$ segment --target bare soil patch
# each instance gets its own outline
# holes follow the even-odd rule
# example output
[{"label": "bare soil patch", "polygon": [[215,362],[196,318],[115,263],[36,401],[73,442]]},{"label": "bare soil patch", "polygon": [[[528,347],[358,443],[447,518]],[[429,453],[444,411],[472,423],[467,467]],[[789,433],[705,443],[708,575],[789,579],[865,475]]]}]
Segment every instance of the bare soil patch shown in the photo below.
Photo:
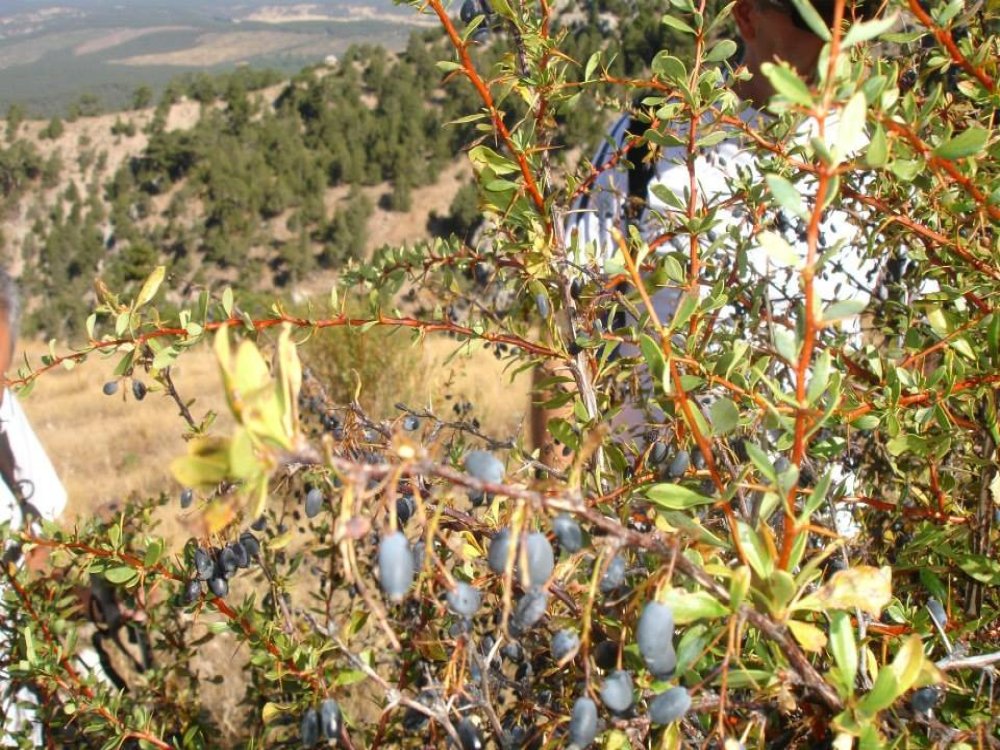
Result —
[{"label": "bare soil patch", "polygon": [[315,4],[296,4],[285,6],[265,6],[246,15],[240,20],[269,24],[280,24],[302,22],[347,23],[372,20],[406,24],[417,26],[436,26],[436,21],[429,18],[416,17],[410,13],[391,13],[381,12],[373,8],[361,6],[350,6],[345,9],[346,14],[335,15],[323,11],[322,6]]},{"label": "bare soil patch", "polygon": [[317,35],[275,31],[242,31],[240,32],[212,33],[199,36],[194,47],[163,53],[140,55],[109,61],[114,64],[133,66],[165,66],[208,67],[245,60],[256,56],[293,49],[321,38]]},{"label": "bare soil patch", "polygon": [[142,37],[164,32],[193,30],[195,27],[176,25],[172,26],[162,26],[139,28],[126,28],[114,29],[99,37],[79,45],[73,49],[74,55],[79,56],[91,54],[113,48]]}]

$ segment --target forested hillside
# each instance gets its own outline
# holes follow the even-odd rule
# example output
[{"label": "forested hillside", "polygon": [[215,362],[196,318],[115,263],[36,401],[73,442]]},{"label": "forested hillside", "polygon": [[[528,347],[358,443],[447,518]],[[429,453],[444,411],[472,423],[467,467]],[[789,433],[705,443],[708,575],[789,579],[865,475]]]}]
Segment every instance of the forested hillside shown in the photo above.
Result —
[{"label": "forested hillside", "polygon": [[[297,290],[305,277],[314,280],[364,256],[369,244],[368,224],[377,211],[379,223],[407,222],[391,238],[415,241],[431,234],[467,236],[478,220],[476,189],[468,178],[457,191],[453,183],[465,163],[463,151],[482,136],[468,113],[477,110],[477,94],[465,79],[450,76],[435,63],[448,55],[445,38],[437,31],[414,32],[405,50],[397,55],[373,45],[353,46],[338,64],[311,67],[283,82],[276,73],[245,68],[224,76],[190,75],[177,79],[153,108],[148,87],[136,87],[133,110],[99,117],[81,107],[45,123],[26,122],[16,104],[8,111],[0,157],[0,205],[5,217],[2,245],[6,262],[21,268],[26,291],[34,298],[26,328],[58,336],[80,325],[91,305],[93,279],[99,275],[114,289],[141,281],[157,264],[166,264],[175,291],[232,283],[247,291]],[[601,46],[617,51],[608,68],[619,75],[636,75],[670,39],[651,1],[593,3],[585,15],[572,6],[558,20],[564,48],[580,65]],[[557,115],[565,121],[565,143],[552,143],[553,159],[590,151],[605,126],[590,101],[600,93],[590,89],[585,98]],[[496,65],[511,49],[494,45],[488,30],[480,28],[473,54],[484,70]],[[503,105],[510,123],[520,118],[526,106],[513,85]],[[450,168],[448,189],[429,189]],[[417,224],[411,210],[425,207],[428,218]]]}]

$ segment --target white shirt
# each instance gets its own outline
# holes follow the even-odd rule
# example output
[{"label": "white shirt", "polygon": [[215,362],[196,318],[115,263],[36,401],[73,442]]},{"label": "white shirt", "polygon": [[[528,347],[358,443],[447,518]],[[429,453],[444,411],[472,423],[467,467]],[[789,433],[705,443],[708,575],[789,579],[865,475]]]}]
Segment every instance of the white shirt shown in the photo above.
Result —
[{"label": "white shirt", "polygon": [[[46,520],[53,520],[61,514],[67,504],[67,494],[49,458],[31,426],[16,396],[8,390],[4,390],[0,411],[0,429],[7,434],[15,461],[15,477],[21,484],[25,497]],[[0,481],[0,522],[10,521],[14,528],[21,528],[23,521],[20,507],[6,482]]]},{"label": "white shirt", "polygon": [[[49,458],[31,426],[15,394],[5,388],[0,405],[0,430],[7,434],[15,464],[15,478],[21,485],[22,493],[45,520],[53,520],[61,514],[67,504],[67,494]],[[22,687],[15,696],[9,693],[9,679],[5,669],[0,669],[0,710],[4,719],[0,722],[0,747],[20,746],[18,739],[30,738],[32,746],[43,747],[42,728],[31,709],[17,703],[28,705],[35,702],[34,694]],[[0,480],[0,522],[10,522],[13,528],[20,529],[23,525],[23,516],[19,504],[5,481]],[[5,632],[0,638],[0,648],[7,648]]]},{"label": "white shirt", "polygon": [[[783,315],[801,297],[799,268],[807,256],[806,219],[781,209],[767,213],[776,222],[767,230],[785,241],[790,253],[770,253],[762,246],[772,247],[774,242],[761,242],[750,217],[734,189],[734,183],[764,184],[760,167],[762,152],[748,146],[740,130],[727,126],[728,136],[713,146],[698,150],[694,166],[699,206],[703,211],[716,208],[718,221],[701,241],[702,252],[721,236],[723,245],[705,258],[728,269],[737,261],[740,250],[746,253],[745,282],[767,284],[767,296],[773,315]],[[885,254],[878,260],[858,230],[867,214],[861,213],[852,218],[841,208],[827,209],[820,225],[818,253],[838,249],[816,276],[813,286],[823,304],[852,300],[868,304]],[[615,228],[627,236],[624,206],[628,195],[628,170],[619,164],[600,173],[588,194],[576,202],[567,229],[569,239],[576,233],[576,261],[582,265],[603,264],[615,256],[617,247],[610,231]],[[690,183],[685,146],[663,148],[644,197],[648,207],[637,227],[647,242],[664,233],[677,232],[673,239],[657,248],[661,252],[677,250],[687,255],[690,237],[680,223],[687,211],[665,202],[657,193],[664,189],[676,196],[678,204],[687,207]],[[624,143],[630,117],[626,114],[616,122],[592,163],[599,170]],[[664,287],[652,298],[662,321],[670,321],[680,294],[676,288]],[[742,121],[758,129],[769,117],[749,106],[739,114]],[[809,198],[815,191],[815,181],[811,177],[796,184],[811,210]],[[827,144],[835,143],[838,133],[837,118],[834,114],[826,120]],[[856,154],[868,144],[863,132],[845,147],[848,154]],[[806,120],[794,140],[806,140],[816,132],[816,122]],[[844,321],[847,328],[859,329],[857,313]],[[680,125],[675,132],[680,139],[686,139],[686,127]],[[708,114],[703,123],[711,123]]]},{"label": "white shirt", "polygon": [[[741,197],[746,188],[767,191],[762,167],[769,157],[734,126],[718,125],[726,137],[696,152],[694,170],[700,214],[715,210],[715,226],[700,235],[700,256],[704,265],[700,290],[703,301],[712,291],[710,284],[727,283],[734,268],[739,287],[769,306],[768,314],[760,319],[781,321],[744,331],[741,336],[780,351],[779,339],[788,339],[794,325],[794,306],[804,302],[800,270],[808,254],[806,227],[816,189],[815,178],[788,174],[803,199],[803,211],[797,215],[782,208],[769,207],[756,226]],[[836,302],[855,301],[855,308],[838,323],[852,345],[860,344],[861,310],[869,303],[891,252],[879,243],[868,213],[836,202],[822,214],[816,256],[830,252],[814,279],[815,294],[824,308]],[[565,232],[578,264],[602,272],[619,252],[612,228],[628,236],[625,205],[629,195],[629,170],[619,163],[601,172],[587,193],[576,202]],[[635,227],[646,242],[672,234],[674,238],[658,246],[657,253],[675,253],[686,273],[691,237],[681,222],[686,220],[690,183],[687,146],[662,147],[644,197],[647,207]],[[640,366],[640,398],[627,399],[614,423],[632,431],[661,422],[662,414],[657,408],[645,368]],[[625,143],[631,117],[625,115],[616,122],[592,163],[599,171]],[[826,147],[836,146],[842,154],[857,157],[869,142],[864,132],[856,132],[849,143],[838,143],[838,112],[826,118]],[[671,322],[683,290],[670,284],[652,292],[652,303],[661,322]],[[739,118],[758,133],[771,121],[769,115],[745,106]],[[723,306],[715,328],[736,326],[740,319],[732,303]],[[800,143],[817,134],[816,120],[805,120],[788,142]],[[670,124],[667,128],[685,144],[687,126]],[[624,344],[619,350],[623,356],[638,356],[636,347]],[[709,133],[712,117],[707,112],[698,133]],[[784,252],[775,253],[764,248],[780,244]],[[664,189],[674,195],[674,202],[661,198]]]},{"label": "white shirt", "polygon": [[[763,242],[735,188],[737,183],[758,187],[766,182],[761,167],[763,153],[748,145],[741,130],[730,126],[726,138],[695,153],[694,172],[701,212],[716,210],[717,221],[699,244],[706,263],[716,263],[715,278],[724,279],[745,252],[745,266],[737,276],[746,289],[764,283],[772,317],[786,316],[803,298],[800,269],[808,254],[806,231],[808,213],[793,213],[781,208],[766,212],[765,220],[775,220],[766,230],[773,235]],[[835,302],[856,301],[858,309],[869,304],[887,255],[886,248],[869,247],[879,238],[865,229],[872,224],[867,211],[855,211],[852,217],[836,202],[821,218],[817,255],[832,251],[814,279],[814,291],[824,307]],[[604,266],[618,251],[612,228],[628,236],[625,204],[629,194],[629,171],[620,164],[599,174],[588,194],[576,202],[565,233],[576,252],[575,261],[582,266]],[[660,235],[674,234],[673,239],[659,246],[658,252],[677,251],[686,257],[691,237],[681,223],[686,217],[691,180],[687,147],[664,147],[652,173],[645,197],[647,208],[636,226],[646,243]],[[638,399],[638,403],[625,403],[615,423],[632,430],[662,422],[662,416],[652,399]],[[625,143],[630,116],[619,118],[592,164],[600,170]],[[862,131],[849,143],[840,143],[837,113],[827,119],[825,131],[827,148],[836,147],[850,157],[862,152],[869,141]],[[678,287],[666,286],[654,293],[651,300],[661,322],[670,322],[682,293]],[[812,176],[795,182],[806,212],[811,211],[816,185]],[[834,520],[839,531],[850,537],[859,529],[842,507]],[[842,326],[856,345],[861,328],[858,311],[842,319]],[[741,121],[759,130],[768,116],[748,106],[740,115]],[[798,143],[818,134],[815,120],[806,120],[792,139]],[[768,337],[776,326],[795,325],[793,320],[746,332],[748,337]],[[844,482],[847,493],[853,492],[854,477],[835,465],[835,479]],[[734,307],[724,307],[719,324],[734,323]],[[641,373],[640,388],[646,395],[653,391],[647,373]],[[926,281],[917,293],[933,292],[937,285]],[[625,357],[639,354],[634,346],[622,346]],[[661,197],[663,189],[673,193],[675,202]],[[684,143],[687,129],[680,127],[677,135]],[[768,251],[762,245],[779,246],[782,252]],[[700,291],[703,298],[711,291],[704,285]]]}]

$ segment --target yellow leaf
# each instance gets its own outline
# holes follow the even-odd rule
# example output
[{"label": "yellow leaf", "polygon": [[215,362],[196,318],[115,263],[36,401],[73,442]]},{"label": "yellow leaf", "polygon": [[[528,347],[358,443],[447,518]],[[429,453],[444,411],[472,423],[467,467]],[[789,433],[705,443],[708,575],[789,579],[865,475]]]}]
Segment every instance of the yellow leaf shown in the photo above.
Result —
[{"label": "yellow leaf", "polygon": [[228,451],[228,441],[221,438],[200,438],[190,442],[188,455],[176,458],[170,465],[171,472],[180,484],[189,487],[213,486],[227,478],[229,470]]},{"label": "yellow leaf", "polygon": [[252,496],[252,503],[250,513],[250,518],[255,519],[260,517],[264,512],[268,495],[268,480],[267,475],[261,474],[257,481],[257,485],[250,489],[254,496]]},{"label": "yellow leaf", "polygon": [[215,501],[209,504],[205,510],[202,518],[206,528],[207,534],[212,535],[217,534],[229,526],[235,518],[235,511],[231,503]]},{"label": "yellow leaf", "polygon": [[795,639],[806,651],[815,652],[820,652],[825,648],[827,641],[827,637],[820,628],[810,623],[796,620],[789,620],[787,625]]},{"label": "yellow leaf", "polygon": [[891,569],[888,565],[881,568],[869,566],[859,566],[835,573],[827,583],[814,593],[800,601],[796,608],[814,610],[841,609],[849,610],[856,607],[876,618],[880,617],[882,609],[891,601]]},{"label": "yellow leaf", "polygon": [[281,714],[291,710],[294,706],[267,702],[262,709],[262,721],[264,724],[268,724],[275,720]]},{"label": "yellow leaf", "polygon": [[890,669],[894,673],[898,687],[898,694],[903,694],[913,686],[923,669],[925,658],[920,637],[914,633],[904,643],[890,665]]},{"label": "yellow leaf", "polygon": [[280,391],[283,409],[283,419],[286,435],[290,438],[296,434],[298,429],[298,395],[301,388],[302,378],[302,366],[297,354],[297,348],[291,338],[291,326],[285,323],[280,334],[277,351]]},{"label": "yellow leaf", "polygon": [[267,363],[256,346],[251,341],[245,340],[239,344],[236,356],[233,387],[242,395],[248,395],[270,385],[271,377]]},{"label": "yellow leaf", "polygon": [[272,539],[267,543],[268,548],[274,550],[280,550],[289,544],[294,537],[292,530],[290,530]]},{"label": "yellow leaf", "polygon": [[133,309],[137,309],[152,300],[159,288],[165,276],[165,266],[161,266],[156,267],[145,280],[135,301]]}]

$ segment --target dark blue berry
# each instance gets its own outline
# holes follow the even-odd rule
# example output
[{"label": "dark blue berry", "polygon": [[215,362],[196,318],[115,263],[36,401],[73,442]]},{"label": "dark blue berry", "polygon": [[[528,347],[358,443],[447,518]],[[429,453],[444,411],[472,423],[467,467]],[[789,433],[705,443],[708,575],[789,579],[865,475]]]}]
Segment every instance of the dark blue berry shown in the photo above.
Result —
[{"label": "dark blue berry", "polygon": [[325,499],[324,493],[318,488],[311,488],[307,493],[305,501],[305,515],[310,519],[316,517],[322,509]]},{"label": "dark blue berry", "polygon": [[458,582],[453,590],[448,592],[446,596],[449,608],[455,613],[463,617],[469,618],[473,617],[480,607],[481,601],[481,596],[479,591],[473,586],[465,582]]},{"label": "dark blue berry", "polygon": [[600,688],[600,696],[603,703],[614,713],[623,713],[629,709],[633,702],[633,682],[630,672],[623,670],[616,670],[606,677]]},{"label": "dark blue berry", "polygon": [[342,722],[341,712],[338,704],[333,698],[323,700],[320,706],[320,727],[323,737],[327,739],[339,739]]},{"label": "dark blue berry", "polygon": [[552,526],[561,547],[569,553],[574,553],[580,550],[583,546],[584,542],[582,529],[575,519],[566,514],[561,514],[553,520]]},{"label": "dark blue berry", "polygon": [[400,601],[408,591],[414,577],[414,564],[413,555],[406,537],[400,532],[395,532],[383,538],[380,544],[378,553],[380,581],[383,591],[391,600]]},{"label": "dark blue berry", "polygon": [[653,724],[662,725],[669,724],[682,718],[690,709],[692,701],[686,688],[680,686],[669,689],[658,695],[650,701],[648,709],[649,718]]},{"label": "dark blue berry", "polygon": [[214,577],[208,580],[208,586],[213,595],[217,597],[225,597],[228,593],[229,589],[229,585],[226,579],[222,577]]},{"label": "dark blue berry", "polygon": [[305,711],[302,717],[300,724],[300,739],[304,748],[311,748],[315,746],[319,740],[320,730],[320,722],[319,717],[315,709],[310,708]]}]

